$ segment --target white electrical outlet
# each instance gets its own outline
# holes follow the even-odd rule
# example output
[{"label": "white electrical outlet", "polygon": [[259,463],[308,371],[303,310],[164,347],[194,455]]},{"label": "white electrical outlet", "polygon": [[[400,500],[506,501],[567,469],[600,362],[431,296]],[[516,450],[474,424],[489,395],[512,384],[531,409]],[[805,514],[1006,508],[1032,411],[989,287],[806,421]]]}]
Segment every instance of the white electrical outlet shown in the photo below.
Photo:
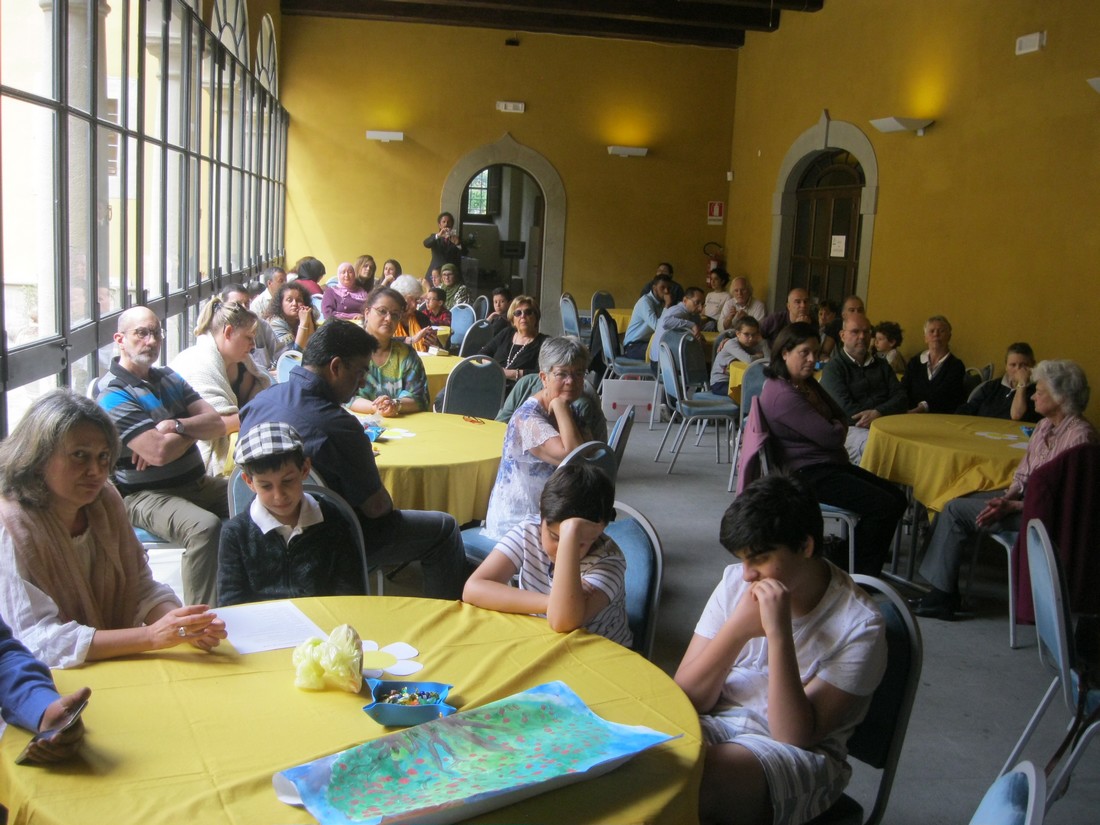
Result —
[{"label": "white electrical outlet", "polygon": [[1038,51],[1044,47],[1046,43],[1046,31],[1040,31],[1021,36],[1016,39],[1015,52],[1017,56]]},{"label": "white electrical outlet", "polygon": [[525,110],[525,103],[517,101],[496,101],[496,108],[498,111],[512,113],[523,113]]}]

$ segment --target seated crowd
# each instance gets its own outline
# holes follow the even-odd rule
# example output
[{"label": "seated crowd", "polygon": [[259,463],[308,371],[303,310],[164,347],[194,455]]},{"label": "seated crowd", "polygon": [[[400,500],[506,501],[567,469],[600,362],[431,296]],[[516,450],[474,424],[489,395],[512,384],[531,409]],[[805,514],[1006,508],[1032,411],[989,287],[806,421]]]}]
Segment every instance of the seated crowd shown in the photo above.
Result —
[{"label": "seated crowd", "polygon": [[[388,259],[378,280],[371,255],[338,266],[335,281],[323,288],[324,265],[314,258],[265,272],[255,294],[231,284],[203,308],[192,345],[161,368],[161,320],[146,307],[130,307],[118,319],[118,356],[85,398],[61,389],[41,397],[0,446],[0,698],[5,718],[31,730],[47,730],[88,697],[87,688],[61,698],[44,666],[65,667],[188,643],[209,652],[228,636],[217,606],[305,596],[362,594],[366,574],[349,525],[331,501],[304,491],[312,472],[353,509],[363,531],[369,569],[419,562],[426,598],[459,599],[489,610],[542,616],[557,633],[586,629],[627,647],[633,642],[626,609],[626,558],[605,530],[615,517],[615,483],[598,468],[562,462],[580,443],[608,437],[599,397],[586,385],[590,352],[577,338],[545,335],[537,299],[498,288],[492,294],[492,336],[480,351],[500,364],[510,391],[498,419],[508,423],[482,533],[493,547],[472,572],[459,525],[449,513],[397,509],[379,474],[371,441],[353,412],[393,417],[429,411],[431,401],[422,357],[470,294],[460,278],[461,245],[448,212],[424,243],[433,258],[422,282]],[[720,519],[719,542],[734,557],[704,608],[674,678],[700,715],[707,747],[700,802],[702,822],[806,822],[833,805],[850,778],[846,745],[886,667],[883,617],[845,571],[825,558],[822,503],[857,512],[854,572],[879,574],[907,500],[899,488],[858,466],[872,421],[886,415],[955,412],[1039,423],[1008,490],[956,498],[937,519],[921,573],[934,587],[916,608],[919,615],[952,618],[963,546],[978,529],[1017,525],[1029,474],[1073,445],[1097,442],[1096,430],[1081,417],[1090,393],[1083,371],[1071,361],[1036,361],[1026,342],[1008,346],[1004,376],[966,392],[964,364],[950,351],[951,324],[938,314],[924,323],[925,350],[904,362],[901,328],[889,321],[872,328],[859,297],[812,307],[806,290],[792,289],[784,308],[768,316],[748,281],[716,268],[707,277],[708,290],[677,285],[664,263],[636,302],[623,339],[627,356],[645,358],[667,333],[717,333],[709,390],[728,394],[731,364],[762,362],[765,379],[758,403],[781,471],[749,484]],[[183,601],[154,579],[135,527],[182,545]],[[51,761],[72,755],[84,733],[78,723],[31,749],[31,760]],[[230,520],[226,474],[234,464],[255,498]],[[273,383],[269,373],[285,350],[301,354],[285,381]]]}]

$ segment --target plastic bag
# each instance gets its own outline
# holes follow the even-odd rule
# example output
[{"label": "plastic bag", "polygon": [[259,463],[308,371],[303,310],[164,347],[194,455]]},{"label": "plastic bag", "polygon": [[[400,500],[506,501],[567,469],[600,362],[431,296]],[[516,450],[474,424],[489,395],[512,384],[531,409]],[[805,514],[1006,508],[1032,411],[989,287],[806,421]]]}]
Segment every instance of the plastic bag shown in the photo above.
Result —
[{"label": "plastic bag", "polygon": [[357,694],[362,688],[362,647],[359,635],[351,626],[344,624],[334,629],[327,640],[311,638],[301,643],[292,653],[292,661],[296,668],[295,687],[307,690],[321,690],[327,687],[333,687]]}]

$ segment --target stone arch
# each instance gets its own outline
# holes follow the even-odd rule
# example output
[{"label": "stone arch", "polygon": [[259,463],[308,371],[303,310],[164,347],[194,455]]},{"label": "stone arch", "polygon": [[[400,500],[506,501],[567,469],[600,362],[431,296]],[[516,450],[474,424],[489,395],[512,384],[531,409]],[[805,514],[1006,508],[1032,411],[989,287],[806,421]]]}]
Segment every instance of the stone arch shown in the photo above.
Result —
[{"label": "stone arch", "polygon": [[777,295],[781,267],[789,260],[793,239],[796,204],[795,194],[799,182],[808,167],[818,155],[827,150],[845,150],[857,159],[864,172],[865,181],[860,200],[862,223],[855,293],[866,301],[868,290],[875,216],[877,212],[878,170],[877,159],[870,141],[862,130],[852,123],[831,120],[827,110],[823,110],[821,118],[814,126],[804,132],[793,142],[782,161],[772,201],[772,233],[769,269],[769,303],[775,310],[783,307],[785,296]]},{"label": "stone arch", "polygon": [[545,202],[545,211],[543,231],[543,251],[540,294],[538,298],[542,314],[541,331],[558,334],[562,328],[558,301],[562,290],[566,209],[566,197],[563,181],[549,160],[536,151],[516,141],[508,132],[498,140],[472,150],[458,160],[452,168],[444,183],[441,199],[441,211],[449,211],[456,215],[460,214],[464,189],[470,179],[484,168],[497,164],[517,166],[531,176],[541,188]]}]

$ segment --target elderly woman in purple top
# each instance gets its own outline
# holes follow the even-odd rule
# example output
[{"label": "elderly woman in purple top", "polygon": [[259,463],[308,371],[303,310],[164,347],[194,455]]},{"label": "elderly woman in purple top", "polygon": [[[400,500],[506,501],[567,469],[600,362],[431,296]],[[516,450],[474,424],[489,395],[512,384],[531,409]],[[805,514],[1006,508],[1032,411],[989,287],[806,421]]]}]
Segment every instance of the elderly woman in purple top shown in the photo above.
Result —
[{"label": "elderly woman in purple top", "polygon": [[855,532],[855,572],[875,575],[880,571],[888,552],[896,525],[906,506],[905,496],[892,484],[850,463],[845,447],[847,416],[813,377],[820,346],[818,331],[808,323],[796,322],[783,329],[777,336],[765,374],[767,378],[759,399],[760,407],[770,432],[775,455],[782,468],[808,485],[820,502],[852,511],[861,517]]},{"label": "elderly woman in purple top", "polygon": [[357,275],[355,267],[349,262],[343,262],[338,266],[336,283],[327,286],[323,294],[321,310],[324,319],[336,318],[344,320],[361,321],[368,293],[363,287]]}]

